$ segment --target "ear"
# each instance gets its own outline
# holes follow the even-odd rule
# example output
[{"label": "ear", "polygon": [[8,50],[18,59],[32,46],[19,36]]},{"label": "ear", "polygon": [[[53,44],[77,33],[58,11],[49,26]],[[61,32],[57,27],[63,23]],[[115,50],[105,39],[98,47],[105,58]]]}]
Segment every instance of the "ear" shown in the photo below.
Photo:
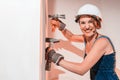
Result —
[{"label": "ear", "polygon": [[101,21],[97,21],[97,27],[95,28],[100,29],[101,27]]}]

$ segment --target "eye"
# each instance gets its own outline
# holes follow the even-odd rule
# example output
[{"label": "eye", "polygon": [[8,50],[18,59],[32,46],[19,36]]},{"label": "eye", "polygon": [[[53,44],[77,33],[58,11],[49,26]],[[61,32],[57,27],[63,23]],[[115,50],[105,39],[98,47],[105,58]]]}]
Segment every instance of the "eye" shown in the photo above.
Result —
[{"label": "eye", "polygon": [[83,21],[81,21],[80,24],[85,24],[85,22]]},{"label": "eye", "polygon": [[89,20],[88,23],[93,23],[94,21],[93,20]]}]

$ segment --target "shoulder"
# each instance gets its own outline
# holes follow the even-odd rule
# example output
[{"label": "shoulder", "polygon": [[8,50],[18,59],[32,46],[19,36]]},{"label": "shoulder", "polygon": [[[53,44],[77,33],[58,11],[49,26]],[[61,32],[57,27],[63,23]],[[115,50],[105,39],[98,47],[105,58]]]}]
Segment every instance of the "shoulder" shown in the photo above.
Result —
[{"label": "shoulder", "polygon": [[96,40],[94,44],[96,46],[102,47],[106,47],[109,43],[110,39],[108,36],[100,35],[102,36],[99,36]]},{"label": "shoulder", "polygon": [[110,41],[110,38],[108,36],[104,35],[100,35],[96,40],[95,42],[101,42],[105,43]]}]

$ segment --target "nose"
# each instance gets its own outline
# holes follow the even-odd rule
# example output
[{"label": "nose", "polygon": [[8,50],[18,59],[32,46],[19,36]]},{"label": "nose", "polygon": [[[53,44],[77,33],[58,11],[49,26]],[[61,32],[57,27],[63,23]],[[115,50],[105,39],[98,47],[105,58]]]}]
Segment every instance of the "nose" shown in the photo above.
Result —
[{"label": "nose", "polygon": [[86,30],[87,28],[88,30],[90,26],[87,22],[85,25]]}]

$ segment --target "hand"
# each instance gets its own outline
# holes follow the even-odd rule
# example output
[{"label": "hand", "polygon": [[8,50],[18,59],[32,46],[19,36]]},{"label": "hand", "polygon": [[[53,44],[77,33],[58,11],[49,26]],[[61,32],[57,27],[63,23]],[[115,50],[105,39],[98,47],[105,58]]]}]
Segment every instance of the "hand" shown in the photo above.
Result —
[{"label": "hand", "polygon": [[50,27],[51,25],[52,32],[55,32],[56,29],[59,28],[60,22],[57,20],[52,19],[50,22]]},{"label": "hand", "polygon": [[55,52],[55,50],[51,49],[53,50],[51,50],[47,53],[48,59],[49,60],[57,65],[59,65],[59,62],[63,59],[65,58],[60,54]]},{"label": "hand", "polygon": [[61,21],[58,19],[53,19],[50,21],[51,29],[52,27],[52,32],[56,32],[55,31],[57,27],[60,31],[64,30],[64,29],[66,25],[67,24],[65,24]]}]

